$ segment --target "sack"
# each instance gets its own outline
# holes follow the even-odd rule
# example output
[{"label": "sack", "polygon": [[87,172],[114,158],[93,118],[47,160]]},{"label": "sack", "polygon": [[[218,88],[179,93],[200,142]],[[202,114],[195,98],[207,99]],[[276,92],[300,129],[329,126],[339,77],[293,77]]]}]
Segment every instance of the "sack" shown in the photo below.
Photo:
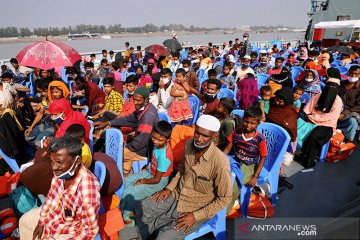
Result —
[{"label": "sack", "polygon": [[21,186],[17,188],[12,192],[11,197],[14,203],[15,207],[19,212],[23,214],[29,211],[37,206],[41,204],[41,202],[38,198],[38,197],[33,195],[25,186]]},{"label": "sack", "polygon": [[274,217],[274,209],[271,203],[265,196],[266,195],[252,193],[250,196],[250,201],[248,209],[248,218],[256,218],[261,219],[270,218]]},{"label": "sack", "polygon": [[326,161],[331,163],[343,160],[348,158],[356,148],[356,145],[350,142],[346,143],[343,143],[343,142],[345,138],[342,132],[341,131],[337,131],[332,137],[330,141],[330,144],[328,152],[326,157]]},{"label": "sack", "polygon": [[112,239],[119,239],[114,236],[118,237],[118,232],[122,229],[124,228],[124,222],[122,216],[122,214],[119,208],[115,208],[99,216],[99,221],[98,219],[99,227],[99,233],[101,237],[101,239],[109,239],[108,236]]},{"label": "sack", "polygon": [[20,173],[19,172],[11,175],[8,171],[4,176],[0,176],[0,198],[10,194],[12,190],[13,189],[15,188],[18,182],[20,175]]}]

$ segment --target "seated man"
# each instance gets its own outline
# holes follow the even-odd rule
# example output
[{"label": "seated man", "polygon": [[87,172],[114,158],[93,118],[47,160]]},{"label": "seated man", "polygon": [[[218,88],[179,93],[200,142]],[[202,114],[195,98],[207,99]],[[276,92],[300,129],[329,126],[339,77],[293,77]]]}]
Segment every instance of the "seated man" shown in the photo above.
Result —
[{"label": "seated man", "polygon": [[143,86],[136,89],[132,98],[134,102],[136,110],[133,113],[126,117],[117,118],[111,121],[95,122],[93,125],[98,128],[103,128],[110,125],[112,127],[130,127],[135,128],[135,134],[132,136],[128,136],[127,141],[124,147],[124,160],[123,167],[124,177],[128,176],[131,172],[132,168],[132,164],[134,161],[138,161],[146,159],[147,155],[148,147],[148,143],[150,139],[152,130],[154,125],[159,119],[157,111],[153,104],[149,103],[149,97],[150,91],[145,87]]},{"label": "seated man", "polygon": [[135,209],[135,220],[137,229],[141,239],[149,239],[152,234],[159,230],[158,239],[182,239],[196,230],[205,221],[213,217],[216,213],[224,208],[229,204],[232,194],[232,186],[229,161],[227,157],[212,143],[215,133],[219,131],[220,125],[219,120],[212,116],[208,115],[203,115],[197,120],[196,125],[194,138],[188,140],[185,145],[185,150],[180,170],[165,189],[142,201]]},{"label": "seated man", "polygon": [[360,66],[355,65],[350,67],[348,80],[342,81],[340,85],[339,91],[339,95],[343,101],[343,110],[340,116],[337,124],[337,128],[342,130],[347,140],[352,141],[354,140],[360,119],[360,84],[359,80],[360,72]]},{"label": "seated man", "polygon": [[50,150],[51,166],[54,173],[50,189],[45,202],[41,208],[35,208],[23,215],[19,221],[20,235],[21,240],[22,239],[94,239],[99,230],[98,223],[98,213],[100,206],[100,187],[97,179],[81,162],[82,145],[80,140],[69,136],[64,136],[53,141],[50,146]]}]

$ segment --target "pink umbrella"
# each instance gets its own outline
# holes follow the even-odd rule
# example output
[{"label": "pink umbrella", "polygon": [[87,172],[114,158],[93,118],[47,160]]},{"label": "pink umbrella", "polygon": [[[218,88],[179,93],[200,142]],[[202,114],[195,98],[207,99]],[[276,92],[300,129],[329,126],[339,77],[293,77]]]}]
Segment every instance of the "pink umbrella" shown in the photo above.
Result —
[{"label": "pink umbrella", "polygon": [[80,55],[76,50],[69,46],[61,42],[59,42],[44,40],[46,41],[39,41],[35,42],[28,46],[24,48],[18,53],[16,57],[19,61],[19,65],[25,66],[36,67],[41,69],[46,70],[53,68],[65,66],[73,66],[75,62],[81,59]]}]

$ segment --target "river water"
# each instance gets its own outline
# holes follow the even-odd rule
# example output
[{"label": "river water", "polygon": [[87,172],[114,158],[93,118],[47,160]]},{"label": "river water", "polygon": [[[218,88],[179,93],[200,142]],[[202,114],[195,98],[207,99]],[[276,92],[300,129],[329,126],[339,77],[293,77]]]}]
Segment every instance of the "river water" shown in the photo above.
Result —
[{"label": "river water", "polygon": [[[78,40],[65,41],[65,43],[76,49],[79,53],[88,52],[95,52],[103,50],[101,49],[114,50],[119,50],[124,49],[124,42],[129,41],[131,46],[135,47],[139,45],[144,48],[149,45],[154,44],[162,44],[163,41],[172,36],[156,35],[147,34],[149,35],[138,35],[107,39],[100,39]],[[227,42],[236,38],[242,39],[242,33],[226,35],[222,33],[210,33],[208,34],[178,34],[178,39],[180,43],[184,42],[194,45],[201,44],[206,46],[208,42],[219,43]],[[294,32],[290,32],[286,33],[250,33],[250,41],[267,41],[280,38],[286,40],[290,40],[303,39],[303,34]],[[0,42],[0,59],[8,59],[16,56],[19,51],[24,47],[32,43],[30,42],[25,42],[3,43]]]}]

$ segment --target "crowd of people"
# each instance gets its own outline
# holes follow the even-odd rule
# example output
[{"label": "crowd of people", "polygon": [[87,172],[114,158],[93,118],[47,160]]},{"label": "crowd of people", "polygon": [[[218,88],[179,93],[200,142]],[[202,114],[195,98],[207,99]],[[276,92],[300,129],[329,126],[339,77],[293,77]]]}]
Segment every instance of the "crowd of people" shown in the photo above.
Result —
[{"label": "crowd of people", "polygon": [[[305,168],[313,168],[323,145],[329,142],[334,132],[339,129],[343,132],[346,142],[356,142],[360,116],[359,48],[353,55],[331,51],[318,45],[305,43],[295,47],[288,43],[260,49],[250,44],[250,34],[245,33],[241,42],[239,38],[217,47],[211,43],[206,46],[172,51],[170,56],[161,56],[155,53],[143,52],[141,46],[133,47],[126,41],[124,53],[103,50],[101,60],[94,54],[66,68],[66,79],[62,79],[55,70],[36,69],[19,65],[16,58],[10,60],[12,67],[1,65],[0,100],[0,149],[8,156],[15,159],[19,165],[30,161],[34,163],[20,174],[20,182],[34,194],[47,196],[42,207],[35,208],[23,215],[19,223],[21,239],[30,239],[34,236],[43,239],[94,239],[99,232],[98,215],[101,198],[107,211],[119,206],[126,227],[136,227],[139,239],[150,239],[156,235],[158,239],[182,239],[197,229],[204,222],[226,207],[229,212],[239,196],[239,186],[231,181],[229,154],[239,163],[243,177],[239,182],[250,187],[255,187],[268,154],[266,137],[255,129],[262,122],[276,123],[287,131],[291,139],[287,152]],[[120,129],[124,137],[122,174],[114,161],[105,154],[105,135],[108,128]],[[104,162],[108,172],[108,183],[101,187],[93,173],[95,161]],[[139,173],[132,170],[133,162],[147,160],[148,164]],[[124,190],[120,199],[114,200],[114,194],[123,184]],[[236,109],[245,110],[242,118],[231,113]],[[201,104],[196,110],[192,105],[191,98],[196,98]],[[335,59],[348,68],[346,72],[333,63]],[[159,113],[168,115],[169,121],[159,120]],[[231,96],[219,97],[224,90],[232,92]],[[260,83],[259,75],[266,76],[267,81]],[[295,75],[293,70],[301,67],[302,71]],[[2,163],[1,168],[3,174],[6,168]],[[90,134],[91,126],[95,130]]]}]

